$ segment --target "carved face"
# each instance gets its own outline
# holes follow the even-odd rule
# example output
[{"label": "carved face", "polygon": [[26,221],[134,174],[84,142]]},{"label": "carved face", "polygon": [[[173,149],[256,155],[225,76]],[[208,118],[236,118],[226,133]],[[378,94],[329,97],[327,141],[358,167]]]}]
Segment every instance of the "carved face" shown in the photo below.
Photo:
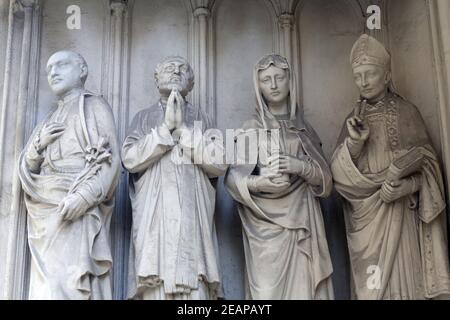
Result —
[{"label": "carved face", "polygon": [[84,80],[87,75],[87,68],[79,60],[75,53],[68,52],[57,52],[49,60],[47,64],[47,75],[49,84],[53,92],[58,96],[64,95],[66,93],[75,88],[82,88]]},{"label": "carved face", "polygon": [[353,73],[355,82],[359,89],[361,97],[368,100],[378,100],[382,98],[385,94],[389,83],[391,79],[390,72],[379,66],[373,65],[361,65],[353,69]]},{"label": "carved face", "polygon": [[289,84],[289,75],[287,71],[272,65],[266,69],[259,72],[259,85],[261,92],[268,104],[273,103],[281,103],[287,99],[290,91]]},{"label": "carved face", "polygon": [[161,95],[166,95],[170,94],[173,89],[178,90],[184,97],[192,90],[193,84],[193,77],[192,70],[188,63],[181,60],[174,59],[167,61],[157,68],[156,81],[158,89]]}]

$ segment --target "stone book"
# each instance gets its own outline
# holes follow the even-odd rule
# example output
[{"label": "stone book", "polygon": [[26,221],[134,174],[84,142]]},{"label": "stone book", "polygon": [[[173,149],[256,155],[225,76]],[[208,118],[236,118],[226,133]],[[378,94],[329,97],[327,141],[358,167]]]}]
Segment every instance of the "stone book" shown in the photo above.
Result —
[{"label": "stone book", "polygon": [[424,147],[415,147],[410,150],[404,155],[397,159],[393,161],[389,168],[387,176],[387,181],[397,181],[401,179],[405,178],[414,174],[421,170],[424,160]]}]

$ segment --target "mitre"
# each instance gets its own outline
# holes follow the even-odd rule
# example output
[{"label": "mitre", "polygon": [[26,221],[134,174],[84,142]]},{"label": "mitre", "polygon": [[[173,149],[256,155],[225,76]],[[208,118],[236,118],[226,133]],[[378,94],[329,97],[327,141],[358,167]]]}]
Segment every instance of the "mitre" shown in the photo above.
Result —
[{"label": "mitre", "polygon": [[355,43],[352,49],[350,57],[350,62],[353,68],[357,67],[361,65],[375,65],[389,68],[390,64],[390,55],[384,46],[376,39],[364,33]]}]

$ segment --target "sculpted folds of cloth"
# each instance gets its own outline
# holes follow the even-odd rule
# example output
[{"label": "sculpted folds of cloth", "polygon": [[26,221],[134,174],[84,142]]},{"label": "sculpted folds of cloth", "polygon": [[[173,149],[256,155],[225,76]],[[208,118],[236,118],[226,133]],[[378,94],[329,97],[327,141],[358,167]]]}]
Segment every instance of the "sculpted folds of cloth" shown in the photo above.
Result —
[{"label": "sculpted folds of cloth", "polygon": [[25,194],[25,200],[28,213],[28,239],[31,255],[30,299],[112,299],[111,276],[112,261],[109,239],[109,229],[114,200],[114,192],[120,166],[119,150],[115,134],[115,126],[112,112],[108,104],[102,98],[84,90],[84,83],[88,74],[87,64],[81,56],[73,52],[65,51],[56,53],[49,59],[47,67],[48,79],[51,89],[58,97],[58,107],[34,131],[20,158],[20,177]]},{"label": "sculpted folds of cloth", "polygon": [[351,63],[356,84],[360,91],[361,97],[355,109],[346,121],[333,158],[331,167],[336,188],[343,198],[350,258],[353,295],[355,299],[432,299],[450,293],[450,274],[448,256],[444,186],[438,159],[426,131],[424,122],[417,108],[391,89],[390,56],[381,43],[367,35],[363,35],[354,45],[351,55]]},{"label": "sculpted folds of cloth", "polygon": [[258,156],[257,163],[253,163],[247,158],[245,164],[238,164],[231,166],[226,176],[226,185],[233,198],[237,201],[238,209],[242,222],[246,265],[247,291],[247,298],[256,300],[267,299],[333,299],[334,295],[331,281],[332,267],[325,232],[322,214],[318,198],[328,196],[332,188],[331,173],[321,150],[321,144],[315,132],[298,111],[295,78],[286,59],[278,55],[268,55],[258,62],[254,70],[254,84],[257,101],[256,116],[244,124],[242,132],[236,139],[244,139],[247,134],[257,131],[259,141],[263,140],[267,131],[279,132],[279,147],[269,147],[271,153],[266,155],[265,150],[261,152],[262,144],[257,142]]},{"label": "sculpted folds of cloth", "polygon": [[123,164],[130,173],[130,195],[132,204],[133,218],[128,297],[132,299],[214,299],[221,295],[221,283],[218,256],[218,246],[214,221],[215,191],[209,179],[225,174],[227,167],[222,161],[214,161],[224,156],[224,148],[220,139],[212,139],[205,134],[204,130],[208,128],[209,122],[203,111],[187,102],[184,97],[192,90],[194,83],[193,70],[183,57],[168,57],[156,67],[155,78],[162,99],[151,107],[142,111],[136,115],[122,149]]}]

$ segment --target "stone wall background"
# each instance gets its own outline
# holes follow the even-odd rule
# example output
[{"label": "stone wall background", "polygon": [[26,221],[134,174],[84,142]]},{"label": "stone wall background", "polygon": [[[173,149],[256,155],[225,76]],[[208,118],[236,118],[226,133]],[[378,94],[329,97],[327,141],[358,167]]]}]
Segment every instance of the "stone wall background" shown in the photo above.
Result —
[{"label": "stone wall background", "polygon": [[[424,117],[436,148],[441,152],[441,128],[439,114],[439,104],[430,31],[427,0],[223,0],[130,0],[127,7],[120,1],[99,0],[39,0],[40,7],[39,60],[36,104],[28,103],[26,118],[31,128],[48,113],[55,100],[47,84],[45,65],[50,55],[56,51],[66,49],[74,50],[85,56],[90,68],[87,89],[104,95],[113,106],[121,138],[135,114],[155,102],[158,96],[154,83],[153,72],[158,62],[168,55],[183,55],[191,61],[197,76],[196,88],[190,98],[213,116],[219,129],[237,128],[253,114],[255,106],[252,78],[253,65],[264,53],[277,52],[290,56],[296,69],[302,103],[306,119],[311,122],[323,141],[325,154],[329,160],[344,120],[352,109],[357,95],[349,63],[349,53],[354,42],[365,29],[364,11],[368,4],[380,4],[384,10],[383,31],[371,33],[390,47],[393,59],[393,77],[399,92],[418,106]],[[16,99],[13,94],[6,103],[0,104],[7,111],[5,121],[4,152],[0,178],[0,261],[6,261],[0,264],[0,298],[22,298],[26,296],[27,252],[25,246],[15,245],[15,238],[24,236],[26,228],[17,215],[24,214],[23,208],[17,212],[10,211],[16,194],[13,187],[16,150],[14,150],[17,133]],[[220,178],[217,189],[216,220],[224,287],[227,299],[242,299],[244,295],[244,260],[240,222],[233,201],[224,188]],[[344,223],[338,197],[334,195],[322,202],[328,240],[335,270],[334,279],[336,298],[347,299],[350,294]],[[131,213],[127,197],[127,179],[124,171],[112,228],[112,236],[115,265],[115,298],[122,299],[125,295]],[[0,0],[0,102],[4,94],[5,65],[10,0]],[[82,8],[82,30],[70,30],[66,29],[66,7],[76,4]],[[20,37],[14,48],[13,66],[20,60]],[[281,14],[287,14],[289,25],[280,23]],[[22,32],[20,17],[15,20],[17,32]],[[17,256],[13,259],[8,259],[11,252]],[[18,83],[14,75],[9,82]],[[9,264],[21,262],[18,268]],[[30,132],[25,130],[25,141]],[[194,11],[200,7],[207,11]]]},{"label": "stone wall background", "polygon": [[429,26],[429,13],[427,9],[426,1],[410,1],[400,0],[389,2],[389,20],[390,44],[392,48],[393,71],[393,76],[394,82],[400,94],[407,98],[418,107],[424,119],[435,148],[441,155],[442,151],[440,132],[439,109],[439,101],[436,80],[434,73],[434,65],[432,49],[431,34]]}]

